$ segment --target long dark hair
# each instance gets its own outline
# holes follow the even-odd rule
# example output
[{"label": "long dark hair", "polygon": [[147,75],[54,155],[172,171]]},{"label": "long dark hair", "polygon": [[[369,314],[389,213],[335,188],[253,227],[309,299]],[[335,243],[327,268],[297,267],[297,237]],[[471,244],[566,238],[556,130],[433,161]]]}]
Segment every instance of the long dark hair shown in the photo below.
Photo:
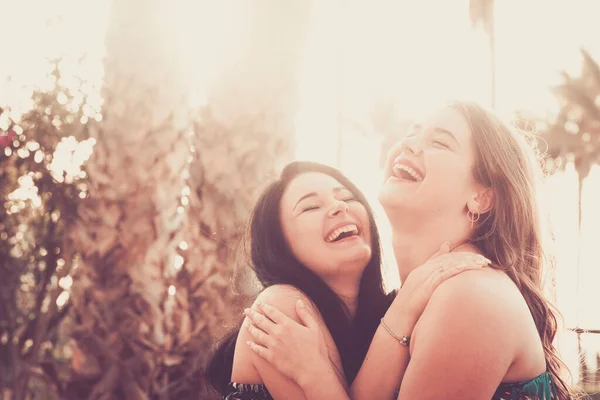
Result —
[{"label": "long dark hair", "polygon": [[[261,195],[253,210],[250,226],[251,248],[251,265],[258,279],[264,288],[277,284],[287,284],[298,288],[312,300],[321,314],[340,354],[345,374],[349,385],[353,381],[362,363],[380,320],[390,303],[390,297],[386,295],[383,287],[381,269],[381,249],[379,236],[372,210],[362,192],[337,169],[318,163],[297,161],[289,164],[284,168],[279,179],[269,185]],[[360,285],[356,315],[352,321],[344,303],[317,275],[297,260],[284,238],[280,217],[280,202],[284,192],[290,182],[298,175],[309,172],[318,172],[331,176],[350,191],[368,212],[371,235],[372,256],[363,273]],[[231,375],[235,345],[239,332],[239,325],[221,340],[209,360],[205,373],[209,384],[220,393],[224,393],[227,389]]]}]

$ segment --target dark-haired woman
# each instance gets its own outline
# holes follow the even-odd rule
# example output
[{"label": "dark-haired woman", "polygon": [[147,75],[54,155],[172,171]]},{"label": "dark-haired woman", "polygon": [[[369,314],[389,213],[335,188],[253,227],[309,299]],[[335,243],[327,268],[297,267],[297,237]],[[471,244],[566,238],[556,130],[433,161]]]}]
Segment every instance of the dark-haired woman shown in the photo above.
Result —
[{"label": "dark-haired woman", "polygon": [[[344,386],[353,381],[364,359],[372,339],[391,301],[382,286],[380,242],[372,212],[363,194],[336,169],[310,162],[295,162],[285,167],[280,178],[265,190],[254,208],[251,224],[251,259],[256,276],[265,288],[256,299],[256,303],[267,303],[275,306],[292,320],[300,321],[296,309],[299,299],[316,317],[316,324],[324,338],[323,344],[337,379]],[[307,396],[297,383],[288,379],[248,347],[249,333],[243,329],[233,332],[221,342],[207,368],[208,380],[227,399],[303,399]],[[440,282],[467,269],[478,269],[490,261],[477,254],[464,252],[439,255],[423,265],[404,284],[398,294],[403,311],[395,315],[405,315],[407,326],[414,324],[435,288]],[[395,323],[402,324],[402,318],[396,318]]]}]

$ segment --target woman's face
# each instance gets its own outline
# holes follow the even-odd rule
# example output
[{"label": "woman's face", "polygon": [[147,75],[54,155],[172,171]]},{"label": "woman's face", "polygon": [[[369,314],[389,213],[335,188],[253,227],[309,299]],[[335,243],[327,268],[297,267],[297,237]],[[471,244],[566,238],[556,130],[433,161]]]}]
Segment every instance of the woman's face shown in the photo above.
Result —
[{"label": "woman's face", "polygon": [[473,176],[475,153],[471,130],[467,121],[460,113],[451,108],[443,108],[413,126],[404,140],[392,148],[388,156],[386,167],[386,180],[380,193],[379,200],[386,211],[394,210],[419,215],[419,217],[435,216],[465,218],[466,204],[477,192],[478,186]]},{"label": "woman's face", "polygon": [[368,214],[366,208],[355,198],[354,194],[329,175],[315,172],[308,172],[295,177],[288,185],[283,195],[280,205],[280,217],[285,238],[293,253],[299,261],[318,275],[321,279],[338,278],[341,274],[362,273],[371,258],[371,234]]}]

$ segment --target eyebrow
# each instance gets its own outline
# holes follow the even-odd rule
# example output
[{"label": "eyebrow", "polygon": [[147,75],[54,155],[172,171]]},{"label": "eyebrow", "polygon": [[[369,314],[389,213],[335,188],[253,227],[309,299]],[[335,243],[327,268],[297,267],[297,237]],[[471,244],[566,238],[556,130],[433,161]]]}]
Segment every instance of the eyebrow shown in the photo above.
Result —
[{"label": "eyebrow", "polygon": [[[452,132],[443,128],[439,127],[433,127],[433,129],[432,129],[434,132],[444,134],[450,136],[456,143],[460,148],[460,143]],[[411,130],[414,129],[420,129],[423,127],[419,124],[416,124],[412,126]]]},{"label": "eyebrow", "polygon": [[[292,211],[294,211],[298,205],[299,203],[308,198],[315,197],[319,195],[315,192],[310,192],[301,197],[298,201],[294,207]],[[336,193],[343,191],[348,191],[350,190],[342,186],[337,187],[333,188],[333,192]]]}]

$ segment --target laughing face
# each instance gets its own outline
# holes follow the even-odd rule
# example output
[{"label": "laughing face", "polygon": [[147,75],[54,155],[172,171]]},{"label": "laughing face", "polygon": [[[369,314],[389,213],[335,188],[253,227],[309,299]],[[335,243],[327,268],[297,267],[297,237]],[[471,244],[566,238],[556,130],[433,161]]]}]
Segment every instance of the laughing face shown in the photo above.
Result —
[{"label": "laughing face", "polygon": [[407,212],[420,217],[427,215],[440,215],[446,218],[453,217],[464,218],[466,204],[477,191],[478,187],[473,175],[475,156],[471,130],[468,123],[460,113],[450,108],[444,108],[413,126],[405,139],[390,151],[386,166],[386,180],[380,193],[379,200],[386,211]]},{"label": "laughing face", "polygon": [[367,210],[356,198],[354,194],[329,175],[315,172],[300,174],[290,182],[283,195],[280,206],[281,223],[286,240],[297,259],[323,279],[336,276],[341,273],[362,273],[371,258],[371,235]]}]

